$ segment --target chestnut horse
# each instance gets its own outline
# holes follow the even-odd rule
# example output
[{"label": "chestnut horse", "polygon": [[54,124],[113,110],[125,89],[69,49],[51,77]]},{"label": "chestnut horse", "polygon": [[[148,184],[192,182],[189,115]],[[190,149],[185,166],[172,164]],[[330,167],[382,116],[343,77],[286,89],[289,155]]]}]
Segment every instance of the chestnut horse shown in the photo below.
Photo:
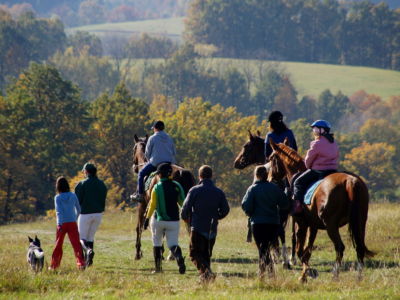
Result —
[{"label": "chestnut horse", "polygon": [[[307,280],[307,274],[316,276],[316,271],[308,266],[312,251],[314,242],[319,229],[326,230],[335,247],[336,255],[336,260],[333,270],[333,274],[337,278],[339,274],[339,267],[341,264],[345,247],[341,239],[339,228],[347,224],[349,225],[349,231],[352,241],[357,253],[359,277],[360,276],[364,261],[364,257],[371,257],[376,255],[365,246],[365,232],[368,213],[369,197],[367,186],[359,176],[345,172],[340,172],[331,174],[324,178],[313,194],[310,205],[304,205],[303,213],[299,216],[293,217],[297,225],[296,234],[297,239],[296,250],[298,257],[302,261],[303,268],[300,280],[304,282]],[[305,163],[299,154],[287,145],[287,140],[283,143],[277,144],[271,139],[269,142],[273,150],[270,158],[271,166],[269,175],[271,179],[279,180],[286,176],[290,183],[296,174],[306,170]],[[308,235],[308,240],[306,244],[307,233]]]},{"label": "chestnut horse", "polygon": [[[145,194],[145,201],[138,204],[138,216],[136,230],[137,235],[136,238],[136,252],[135,259],[137,260],[141,258],[143,254],[141,250],[141,237],[143,229],[145,218],[146,210],[150,199],[152,187],[159,181],[156,175],[152,180],[150,187]],[[140,138],[135,134],[134,136],[135,144],[133,148],[133,169],[134,173],[138,173],[144,166],[147,162],[147,158],[145,156],[145,150],[148,139],[148,134],[144,138]],[[172,179],[180,183],[186,195],[191,187],[195,185],[195,179],[192,173],[188,170],[175,166],[173,168]]]},{"label": "chestnut horse", "polygon": [[[264,139],[260,137],[260,132],[257,132],[257,135],[253,135],[249,130],[249,141],[245,143],[242,149],[236,158],[233,166],[237,169],[243,169],[253,164],[262,165],[266,163],[266,159],[264,155]],[[283,264],[285,268],[289,269],[291,268],[287,253],[285,241],[286,241],[285,234],[285,229],[288,219],[289,214],[289,210],[280,210],[280,221],[281,221],[279,234],[279,238],[282,244],[282,250]],[[292,237],[292,259],[296,258],[295,257],[294,247],[295,245],[295,236],[293,232]],[[251,241],[251,230],[249,226],[248,241]],[[282,189],[285,188],[281,186],[282,181],[278,181],[280,182],[276,182]],[[279,240],[275,248],[279,249]]]}]

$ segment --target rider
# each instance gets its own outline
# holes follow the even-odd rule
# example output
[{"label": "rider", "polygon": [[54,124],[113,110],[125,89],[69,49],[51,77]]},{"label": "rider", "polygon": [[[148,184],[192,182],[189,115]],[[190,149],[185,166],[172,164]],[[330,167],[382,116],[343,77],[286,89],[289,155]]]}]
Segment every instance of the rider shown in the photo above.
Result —
[{"label": "rider", "polygon": [[176,151],[174,143],[171,137],[166,133],[164,131],[165,126],[163,121],[159,120],[154,123],[152,127],[154,133],[149,139],[146,145],[145,155],[148,161],[147,163],[139,173],[138,176],[137,192],[131,196],[133,200],[140,202],[144,201],[144,178],[153,172],[157,170],[157,166],[162,163],[170,163],[175,164],[175,159]]},{"label": "rider", "polygon": [[286,137],[289,139],[289,146],[293,149],[297,151],[297,144],[293,133],[286,125],[283,121],[283,114],[279,111],[274,111],[269,115],[268,119],[270,126],[269,125],[270,132],[267,133],[265,141],[265,148],[264,153],[267,161],[272,152],[272,149],[269,143],[270,137],[276,143],[283,143]]},{"label": "rider", "polygon": [[309,185],[318,180],[323,178],[328,175],[337,171],[338,166],[339,152],[338,146],[334,139],[333,134],[330,133],[331,125],[326,120],[317,120],[311,124],[311,125],[315,139],[310,144],[310,148],[307,152],[305,159],[305,164],[308,170],[307,170],[296,179],[294,183],[294,214],[299,214],[302,210],[302,204],[304,196]]}]

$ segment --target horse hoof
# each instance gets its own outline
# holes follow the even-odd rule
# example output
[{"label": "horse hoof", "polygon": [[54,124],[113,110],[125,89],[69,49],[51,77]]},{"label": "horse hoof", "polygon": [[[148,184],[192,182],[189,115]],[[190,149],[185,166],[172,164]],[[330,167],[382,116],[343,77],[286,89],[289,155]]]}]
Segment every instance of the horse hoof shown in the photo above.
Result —
[{"label": "horse hoof", "polygon": [[136,253],[135,260],[140,260],[141,259],[143,255],[142,251],[138,252],[140,253]]}]

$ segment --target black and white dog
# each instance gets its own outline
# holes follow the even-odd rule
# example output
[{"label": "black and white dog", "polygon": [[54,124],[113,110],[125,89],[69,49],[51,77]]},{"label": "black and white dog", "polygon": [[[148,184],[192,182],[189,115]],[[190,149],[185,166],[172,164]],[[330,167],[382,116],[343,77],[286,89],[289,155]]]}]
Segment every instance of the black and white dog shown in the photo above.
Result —
[{"label": "black and white dog", "polygon": [[36,235],[34,240],[30,237],[28,235],[29,242],[29,246],[27,254],[27,261],[30,266],[35,273],[42,271],[44,264],[44,253],[42,249],[41,250],[40,240],[39,240]]}]

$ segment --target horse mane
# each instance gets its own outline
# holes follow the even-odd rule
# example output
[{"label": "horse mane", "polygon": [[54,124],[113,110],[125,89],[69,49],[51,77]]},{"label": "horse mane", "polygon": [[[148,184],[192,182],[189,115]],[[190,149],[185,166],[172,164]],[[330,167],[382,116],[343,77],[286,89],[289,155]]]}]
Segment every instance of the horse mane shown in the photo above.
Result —
[{"label": "horse mane", "polygon": [[282,143],[278,143],[280,144],[276,144],[276,148],[274,148],[274,149],[278,154],[287,166],[291,169],[301,170],[305,170],[306,169],[305,164],[303,159],[295,150],[288,146]]}]

